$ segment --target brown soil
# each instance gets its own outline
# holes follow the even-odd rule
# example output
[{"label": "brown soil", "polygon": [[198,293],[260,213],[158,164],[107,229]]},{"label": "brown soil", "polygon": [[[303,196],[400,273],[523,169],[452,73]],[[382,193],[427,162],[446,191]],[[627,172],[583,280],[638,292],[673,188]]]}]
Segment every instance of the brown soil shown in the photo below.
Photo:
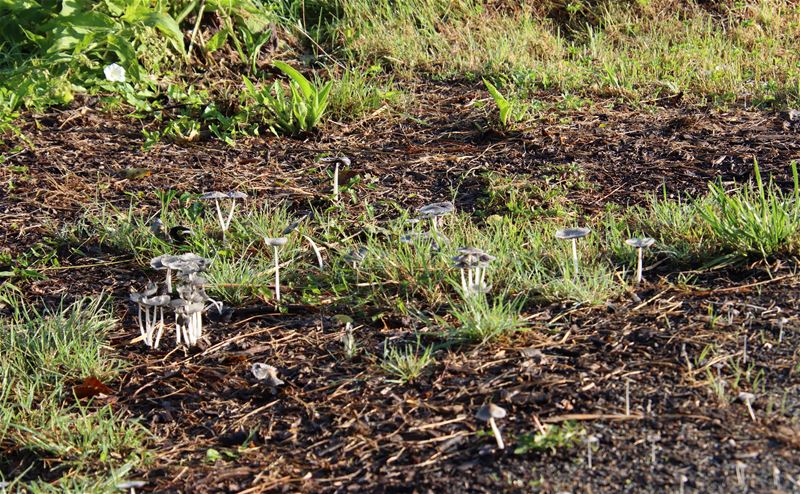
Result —
[{"label": "brown soil", "polygon": [[[562,305],[538,306],[530,315],[530,328],[499,344],[445,349],[420,380],[407,386],[387,383],[376,362],[384,341],[409,338],[415,329],[437,341],[434,331],[408,320],[358,321],[357,335],[366,352],[351,361],[342,356],[340,331],[325,313],[302,308],[279,314],[267,307],[235,311],[230,319],[209,321],[209,345],[201,350],[146,353],[130,340],[136,331],[123,297],[132,283],[129,266],[104,251],[82,256],[62,251],[62,269],[45,272],[50,278],[21,284],[28,296],[50,299],[111,291],[123,324],[110,346],[132,365],[115,387],[115,408],[142,420],[153,433],[157,457],[149,471],[138,473],[152,492],[678,492],[684,475],[686,492],[800,492],[800,387],[798,313],[800,286],[794,259],[755,265],[701,273],[694,287],[682,287],[660,279],[602,308],[586,309]],[[455,196],[458,208],[471,210],[485,193],[485,170],[539,181],[571,164],[591,186],[572,189],[568,197],[588,216],[610,203],[635,204],[664,185],[671,194],[703,193],[709,180],[747,180],[754,159],[781,183],[789,182],[788,163],[800,155],[800,143],[781,115],[738,110],[724,113],[674,106],[648,111],[620,108],[567,113],[523,132],[504,136],[485,130],[486,114],[469,103],[483,96],[476,86],[443,84],[420,87],[413,121],[379,114],[354,124],[330,124],[323,134],[307,141],[271,138],[251,139],[234,148],[215,142],[161,144],[144,153],[137,123],[82,107],[28,118],[24,132],[34,142],[0,164],[0,181],[8,189],[0,201],[0,239],[13,254],[23,252],[100,200],[126,208],[133,193],[154,204],[156,189],[199,191],[243,187],[262,201],[292,200],[299,208],[322,195],[328,181],[316,159],[323,152],[342,152],[352,159],[353,171],[376,186],[359,188],[358,194],[371,204],[387,198],[408,207]],[[599,440],[589,468],[585,442],[571,448],[515,454],[516,437],[537,432],[537,423],[561,423],[570,418]],[[751,392],[755,375],[761,376],[752,420],[743,402],[719,399],[708,382],[709,374],[733,381],[730,367],[696,368],[695,360],[709,343],[743,370],[739,389]],[[508,409],[508,417],[498,422],[510,447],[499,451],[473,413],[489,400]],[[256,360],[276,364],[286,385],[274,390],[257,383],[248,369]],[[153,174],[139,179],[125,178],[124,168],[146,168]],[[214,463],[206,458],[209,447],[227,453]],[[18,457],[15,470],[22,471],[35,459]],[[630,415],[625,412],[626,382],[630,396]],[[709,305],[721,319],[709,319]]]}]

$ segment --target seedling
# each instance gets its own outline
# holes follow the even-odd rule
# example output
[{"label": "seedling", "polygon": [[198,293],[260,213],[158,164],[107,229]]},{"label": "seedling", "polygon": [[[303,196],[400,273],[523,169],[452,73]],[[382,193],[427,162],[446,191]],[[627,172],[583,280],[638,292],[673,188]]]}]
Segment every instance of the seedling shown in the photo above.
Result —
[{"label": "seedling", "polygon": [[576,228],[569,228],[558,230],[556,233],[556,238],[562,240],[572,240],[572,246],[573,260],[575,275],[577,278],[579,271],[579,266],[577,248],[577,243],[578,239],[585,237],[591,232],[591,228],[580,227]]},{"label": "seedling", "polygon": [[656,241],[652,238],[646,237],[644,238],[633,238],[626,240],[626,244],[637,249],[637,255],[638,259],[637,268],[637,283],[642,283],[643,261],[643,249],[648,248],[653,245]]},{"label": "seedling", "polygon": [[345,156],[338,156],[334,157],[326,157],[319,160],[324,163],[334,163],[333,184],[333,191],[334,201],[339,202],[339,168],[340,164],[344,167],[349,167],[351,163],[350,159]]},{"label": "seedling", "polygon": [[[222,232],[224,243],[226,238],[226,232],[229,227],[233,217],[236,205],[236,200],[239,199],[245,200],[248,196],[243,192],[237,191],[233,191],[225,193],[216,191],[212,191],[204,194],[199,197],[200,200],[208,201],[213,200],[216,207],[217,216]],[[224,216],[219,201],[231,200],[231,205],[227,217]]]},{"label": "seedling", "polygon": [[275,297],[277,302],[281,302],[280,281],[280,275],[279,270],[280,266],[279,261],[279,248],[287,244],[288,240],[286,237],[282,237],[272,238],[264,237],[264,240],[267,245],[272,247],[274,252],[275,274]]},{"label": "seedling", "polygon": [[476,418],[483,421],[488,422],[493,432],[498,448],[502,450],[505,446],[502,437],[501,432],[496,423],[495,419],[500,419],[506,417],[507,413],[505,409],[496,405],[489,403],[481,406],[476,413]]}]

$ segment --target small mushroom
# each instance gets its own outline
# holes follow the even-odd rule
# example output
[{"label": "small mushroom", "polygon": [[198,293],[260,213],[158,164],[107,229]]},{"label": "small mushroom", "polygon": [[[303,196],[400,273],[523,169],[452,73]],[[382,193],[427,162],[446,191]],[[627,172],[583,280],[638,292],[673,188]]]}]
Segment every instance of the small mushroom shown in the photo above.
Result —
[{"label": "small mushroom", "polygon": [[571,228],[561,229],[556,232],[556,238],[562,240],[572,240],[573,261],[575,273],[577,277],[579,270],[577,248],[577,240],[586,236],[591,232],[591,228],[579,227],[577,228]]},{"label": "small mushroom", "polygon": [[275,294],[277,302],[280,302],[281,298],[280,285],[280,279],[279,270],[280,266],[279,261],[279,253],[278,255],[279,248],[286,245],[289,240],[285,237],[272,238],[264,237],[264,242],[269,246],[273,247],[274,252],[275,274]]},{"label": "small mushroom", "polygon": [[251,367],[251,372],[256,379],[260,381],[265,381],[271,387],[275,388],[286,383],[277,377],[277,369],[273,366],[263,363],[254,363]]},{"label": "small mushroom", "polygon": [[[248,196],[244,192],[238,191],[232,191],[225,193],[217,191],[213,191],[204,194],[199,197],[200,200],[209,201],[213,200],[216,206],[217,216],[223,235],[223,243],[225,240],[226,232],[229,227],[233,217],[237,200],[245,200]],[[224,200],[231,200],[231,205],[227,217],[223,213],[219,202]]]},{"label": "small mushroom", "polygon": [[487,287],[485,283],[485,275],[488,264],[496,258],[477,248],[471,247],[458,248],[459,255],[453,257],[454,266],[461,270],[461,279],[462,289],[465,295],[469,295],[475,293],[486,293],[492,287]]},{"label": "small mushroom", "polygon": [[351,264],[354,269],[358,266],[357,265],[364,261],[368,252],[367,248],[362,246],[355,250],[352,250],[345,254],[343,258],[346,261]]},{"label": "small mushroom", "polygon": [[172,294],[172,269],[168,265],[175,257],[175,256],[164,254],[151,259],[150,264],[151,268],[158,270],[166,270],[166,278],[165,280],[166,290],[168,294]]},{"label": "small mushroom", "polygon": [[641,283],[642,279],[643,265],[643,249],[648,248],[654,244],[655,240],[653,238],[646,237],[642,238],[633,238],[625,240],[626,244],[637,249],[638,262],[637,267],[637,283]]},{"label": "small mushroom", "polygon": [[740,392],[737,397],[741,401],[746,405],[749,414],[752,420],[756,422],[756,419],[752,405],[756,398],[755,394],[747,392]]},{"label": "small mushroom", "polygon": [[506,417],[507,413],[505,409],[496,405],[489,403],[481,406],[476,413],[476,418],[483,421],[487,421],[491,427],[497,443],[498,448],[502,450],[505,446],[499,429],[496,424],[495,419],[500,419]]},{"label": "small mushroom", "polygon": [[346,156],[336,156],[332,157],[326,157],[319,160],[324,163],[334,163],[333,184],[333,190],[334,200],[338,202],[339,198],[339,167],[340,163],[343,167],[349,167],[351,164],[351,160]]},{"label": "small mushroom", "polygon": [[593,468],[593,464],[592,459],[593,455],[593,451],[596,446],[599,442],[599,438],[594,435],[590,435],[586,438],[587,450],[587,460],[588,468],[591,469]]},{"label": "small mushroom", "polygon": [[431,219],[433,231],[439,236],[439,223],[442,217],[453,212],[455,209],[453,202],[446,201],[446,202],[433,203],[422,207],[418,209],[418,213],[424,218]]}]

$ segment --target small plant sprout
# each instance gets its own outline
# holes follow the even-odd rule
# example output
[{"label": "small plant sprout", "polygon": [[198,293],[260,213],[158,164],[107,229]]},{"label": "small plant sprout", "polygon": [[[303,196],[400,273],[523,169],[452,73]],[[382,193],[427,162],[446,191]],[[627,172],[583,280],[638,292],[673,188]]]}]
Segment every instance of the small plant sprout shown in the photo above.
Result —
[{"label": "small plant sprout", "polygon": [[747,392],[740,392],[738,395],[738,399],[744,403],[752,420],[756,422],[756,419],[752,405],[756,398],[755,394]]},{"label": "small plant sprout", "polygon": [[[200,200],[208,201],[213,200],[216,207],[217,216],[222,232],[224,243],[226,234],[232,220],[236,206],[236,202],[238,199],[245,200],[248,196],[244,192],[238,191],[233,191],[225,193],[216,191],[212,191],[204,194],[199,197]],[[219,201],[230,200],[231,204],[230,209],[226,217],[223,213]]]},{"label": "small plant sprout", "polygon": [[577,240],[585,237],[591,232],[591,228],[579,227],[577,228],[569,228],[558,230],[556,233],[556,238],[562,240],[571,240],[572,242],[573,263],[576,277],[578,276],[579,270],[577,247]]},{"label": "small plant sprout", "polygon": [[339,172],[340,164],[344,167],[350,167],[351,161],[348,157],[344,156],[336,156],[334,157],[326,157],[319,160],[324,163],[334,163],[333,182],[333,193],[334,199],[337,203],[339,199]]},{"label": "small plant sprout", "polygon": [[254,363],[251,367],[251,371],[253,375],[257,380],[266,382],[271,388],[276,388],[286,383],[277,377],[277,369],[273,366],[263,363]]},{"label": "small plant sprout", "polygon": [[436,236],[440,236],[439,225],[440,227],[441,218],[446,215],[450,214],[455,210],[454,203],[447,201],[445,202],[433,203],[422,207],[418,209],[418,212],[421,217],[431,220],[432,228]]},{"label": "small plant sprout", "polygon": [[458,250],[459,254],[453,258],[454,266],[460,270],[461,274],[461,286],[465,296],[482,293],[487,293],[491,287],[485,284],[485,277],[486,269],[491,261],[496,258],[477,248],[467,247]]},{"label": "small plant sprout", "polygon": [[654,238],[645,237],[643,238],[633,238],[625,240],[626,244],[637,249],[637,257],[638,257],[636,282],[641,283],[643,278],[642,274],[643,270],[643,250],[652,246],[655,242]]},{"label": "small plant sprout", "polygon": [[280,281],[280,275],[279,270],[280,266],[279,259],[279,248],[286,245],[289,240],[285,237],[272,238],[264,237],[264,241],[267,245],[272,247],[274,252],[275,274],[275,297],[277,302],[281,302]]},{"label": "small plant sprout", "polygon": [[505,409],[496,405],[489,403],[481,406],[476,413],[476,418],[483,421],[488,422],[492,430],[499,449],[504,449],[505,445],[502,438],[500,429],[498,427],[495,420],[506,417],[507,413]]}]

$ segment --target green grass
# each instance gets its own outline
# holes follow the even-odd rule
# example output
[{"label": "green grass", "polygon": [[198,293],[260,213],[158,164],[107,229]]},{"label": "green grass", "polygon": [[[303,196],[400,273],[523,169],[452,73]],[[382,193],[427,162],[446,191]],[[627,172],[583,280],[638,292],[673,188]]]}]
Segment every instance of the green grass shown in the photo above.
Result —
[{"label": "green grass", "polygon": [[[121,363],[113,358],[105,347],[105,335],[116,323],[101,299],[88,299],[50,309],[38,309],[26,304],[11,289],[0,287],[0,298],[11,314],[0,319],[0,355],[0,377],[3,381],[0,396],[0,448],[4,453],[2,472],[10,472],[16,455],[30,454],[48,461],[47,466],[34,464],[34,473],[21,480],[23,486],[33,492],[45,492],[49,490],[77,491],[81,485],[107,486],[101,491],[109,491],[110,484],[123,478],[128,470],[142,466],[147,454],[147,431],[108,405],[77,404],[71,387],[90,375],[107,382],[113,380],[119,371]],[[47,474],[47,483],[35,477],[41,474]],[[14,471],[8,475],[21,475],[22,471]]]},{"label": "green grass", "polygon": [[394,377],[386,381],[398,384],[405,384],[413,381],[420,377],[425,368],[435,362],[432,346],[422,346],[418,337],[415,345],[405,345],[402,349],[396,346],[385,346],[381,368],[389,375]]}]

